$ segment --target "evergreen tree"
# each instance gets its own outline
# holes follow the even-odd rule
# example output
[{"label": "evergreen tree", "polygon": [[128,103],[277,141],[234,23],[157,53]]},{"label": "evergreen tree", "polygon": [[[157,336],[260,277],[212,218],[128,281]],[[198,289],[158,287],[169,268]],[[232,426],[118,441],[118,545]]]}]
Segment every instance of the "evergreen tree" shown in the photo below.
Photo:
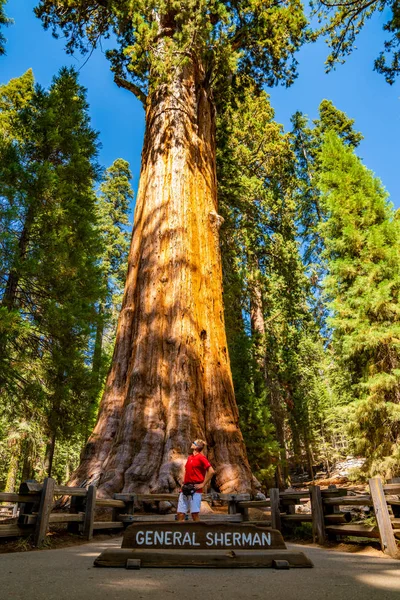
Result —
[{"label": "evergreen tree", "polygon": [[102,243],[101,261],[100,266],[103,283],[102,296],[97,307],[97,313],[92,366],[93,384],[92,402],[89,414],[88,430],[92,428],[97,408],[97,400],[110,364],[112,348],[114,342],[118,314],[122,299],[122,295],[126,274],[130,237],[129,220],[130,204],[133,199],[133,192],[130,183],[132,176],[128,163],[122,159],[117,159],[106,171],[97,197],[96,206],[98,229]]},{"label": "evergreen tree", "polygon": [[344,112],[336,108],[330,100],[323,100],[319,107],[319,118],[313,121],[313,128],[309,127],[307,117],[299,112],[295,113],[292,118],[292,145],[296,160],[296,175],[297,179],[296,202],[296,218],[298,230],[302,240],[303,260],[306,266],[312,289],[314,317],[324,332],[327,313],[321,290],[321,284],[325,268],[322,260],[323,244],[319,229],[320,224],[325,218],[323,206],[321,206],[320,193],[316,181],[319,169],[319,158],[325,133],[332,130],[337,133],[346,145],[357,147],[362,139],[362,135],[354,129],[354,119],[350,119]]},{"label": "evergreen tree", "polygon": [[331,301],[329,322],[333,332],[333,341],[337,366],[349,376],[341,382],[342,392],[352,400],[349,412],[351,423],[350,431],[355,451],[366,458],[365,470],[370,474],[394,476],[400,473],[400,387],[399,383],[400,333],[400,234],[398,213],[394,210],[380,181],[364,166],[351,147],[347,147],[333,132],[326,134],[320,157],[320,171],[318,182],[327,219],[321,226],[328,272],[325,282],[326,292]]},{"label": "evergreen tree", "polygon": [[47,92],[37,86],[33,92],[31,72],[1,89],[1,149],[3,153],[0,175],[5,237],[0,319],[2,333],[1,352],[1,388],[14,406],[7,409],[19,413],[25,419],[40,423],[48,438],[44,470],[51,472],[55,439],[72,437],[86,416],[91,387],[91,375],[89,367],[88,341],[95,318],[95,304],[100,295],[98,265],[100,240],[96,226],[95,199],[92,183],[97,176],[96,151],[97,135],[90,126],[84,89],[78,84],[76,71],[63,68]]},{"label": "evergreen tree", "polygon": [[[289,136],[283,134],[281,126],[273,121],[274,115],[266,94],[259,92],[252,82],[247,82],[246,92],[235,96],[220,114],[218,125],[218,174],[220,207],[225,220],[222,230],[222,248],[227,329],[236,395],[238,399],[242,424],[251,463],[258,478],[266,483],[275,471],[277,484],[284,488],[288,473],[287,454],[295,455],[300,462],[307,453],[312,464],[312,445],[316,446],[311,425],[313,417],[307,401],[311,395],[316,406],[317,371],[323,346],[311,354],[307,363],[307,352],[313,344],[318,346],[318,334],[310,314],[308,299],[308,283],[300,257],[296,237],[294,193],[296,182]],[[314,372],[314,378],[307,374],[307,369]]]},{"label": "evergreen tree", "polygon": [[[323,35],[328,37],[328,44],[332,51],[326,59],[327,72],[333,69],[338,62],[343,63],[346,57],[356,48],[355,44],[357,36],[369,19],[376,13],[380,13],[384,11],[390,15],[388,20],[384,25],[384,30],[388,32],[390,36],[384,43],[384,49],[375,61],[375,70],[383,74],[389,84],[393,84],[400,71],[400,6],[397,0],[313,0],[314,13],[323,25],[320,30],[315,32],[315,37]],[[391,64],[387,63],[387,58],[391,59]]]}]

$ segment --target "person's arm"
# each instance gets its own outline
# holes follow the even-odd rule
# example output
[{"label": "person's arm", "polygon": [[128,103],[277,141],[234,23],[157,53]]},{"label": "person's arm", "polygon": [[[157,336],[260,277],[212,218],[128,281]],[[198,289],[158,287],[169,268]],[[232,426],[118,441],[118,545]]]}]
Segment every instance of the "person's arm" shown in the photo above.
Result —
[{"label": "person's arm", "polygon": [[195,484],[195,489],[200,489],[207,486],[208,482],[210,481],[213,476],[215,472],[213,468],[210,466],[207,470],[205,478],[203,482],[198,484]]}]

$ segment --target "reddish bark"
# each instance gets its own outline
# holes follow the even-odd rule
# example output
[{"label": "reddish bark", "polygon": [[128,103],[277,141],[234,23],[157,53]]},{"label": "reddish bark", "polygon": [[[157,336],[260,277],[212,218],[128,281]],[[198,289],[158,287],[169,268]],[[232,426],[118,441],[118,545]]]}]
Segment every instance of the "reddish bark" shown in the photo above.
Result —
[{"label": "reddish bark", "polygon": [[208,442],[208,456],[216,471],[217,484],[222,492],[250,491],[252,478],[239,425],[226,342],[222,296],[222,276],[219,244],[215,158],[215,119],[213,102],[209,92],[200,83],[204,78],[199,68],[186,66],[184,72],[168,87],[164,86],[147,99],[146,128],[132,242],[129,259],[127,279],[113,359],[96,426],[85,449],[81,464],[71,480],[72,484],[99,481],[100,493],[107,496],[122,490],[126,492],[171,491],[177,489],[191,441],[202,437]]}]

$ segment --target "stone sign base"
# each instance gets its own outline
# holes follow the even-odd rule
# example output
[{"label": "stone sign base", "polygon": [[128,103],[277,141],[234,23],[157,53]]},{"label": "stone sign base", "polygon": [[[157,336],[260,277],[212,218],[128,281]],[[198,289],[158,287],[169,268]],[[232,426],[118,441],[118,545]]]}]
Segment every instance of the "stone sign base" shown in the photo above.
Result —
[{"label": "stone sign base", "polygon": [[280,531],[259,525],[221,523],[203,521],[195,523],[179,522],[141,522],[130,525],[125,532],[121,549],[106,550],[93,562],[97,567],[122,567],[126,568],[159,567],[239,568],[270,568],[313,567],[312,563],[303,553],[287,550]]}]

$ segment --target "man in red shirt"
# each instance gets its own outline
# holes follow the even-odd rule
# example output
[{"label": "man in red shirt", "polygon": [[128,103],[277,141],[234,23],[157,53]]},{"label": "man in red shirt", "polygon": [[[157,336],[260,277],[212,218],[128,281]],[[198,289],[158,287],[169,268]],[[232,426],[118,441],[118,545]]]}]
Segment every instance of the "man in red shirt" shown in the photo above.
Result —
[{"label": "man in red shirt", "polygon": [[177,517],[178,521],[183,521],[186,513],[190,512],[194,521],[199,521],[199,516],[203,489],[211,479],[214,473],[214,470],[208,460],[203,453],[206,444],[203,440],[197,439],[191,445],[192,454],[188,458],[185,468],[185,474],[183,484],[194,484],[195,494],[187,496],[181,492],[179,498],[177,510]]}]

